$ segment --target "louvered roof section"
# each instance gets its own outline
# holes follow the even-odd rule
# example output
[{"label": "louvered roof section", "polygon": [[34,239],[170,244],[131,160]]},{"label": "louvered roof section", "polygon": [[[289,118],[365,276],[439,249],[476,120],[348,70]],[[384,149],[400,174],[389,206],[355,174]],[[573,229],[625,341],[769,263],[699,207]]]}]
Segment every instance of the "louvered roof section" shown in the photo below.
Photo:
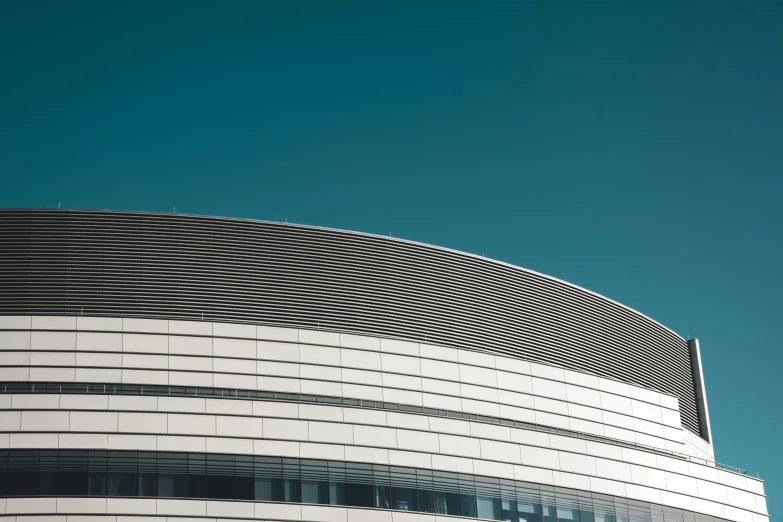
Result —
[{"label": "louvered roof section", "polygon": [[95,211],[35,210],[0,210],[0,314],[75,314],[239,322],[346,331],[418,341],[540,361],[644,386],[679,396],[683,426],[698,435],[699,423],[688,342],[658,323],[626,307],[588,291],[541,274],[469,254],[391,238],[298,225],[195,216]]}]

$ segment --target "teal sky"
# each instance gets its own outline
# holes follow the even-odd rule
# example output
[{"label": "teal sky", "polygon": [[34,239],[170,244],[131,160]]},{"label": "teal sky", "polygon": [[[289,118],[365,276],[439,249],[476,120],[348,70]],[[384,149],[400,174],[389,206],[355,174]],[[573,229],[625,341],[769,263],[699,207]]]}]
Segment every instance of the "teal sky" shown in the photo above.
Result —
[{"label": "teal sky", "polygon": [[559,277],[634,307],[680,333],[701,339],[717,460],[758,472],[765,479],[772,520],[783,516],[783,459],[780,454],[781,392],[783,173],[783,3],[779,0],[700,0],[456,2],[322,2],[72,1],[2,0],[0,10],[0,206],[128,209],[221,215],[303,223],[387,234],[481,254]]}]

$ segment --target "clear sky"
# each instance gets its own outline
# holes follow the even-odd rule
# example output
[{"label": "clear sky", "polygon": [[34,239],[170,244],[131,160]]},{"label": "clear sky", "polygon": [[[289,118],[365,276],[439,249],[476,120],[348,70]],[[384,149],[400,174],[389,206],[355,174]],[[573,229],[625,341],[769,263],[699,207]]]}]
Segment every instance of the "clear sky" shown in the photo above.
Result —
[{"label": "clear sky", "polygon": [[482,254],[559,277],[634,307],[685,336],[701,339],[717,460],[758,472],[765,480],[773,520],[783,515],[781,351],[783,276],[781,268],[783,211],[783,4],[780,0],[703,0],[443,2],[324,2],[72,1],[0,0],[0,206],[130,209],[220,215],[295,222],[387,234]]}]

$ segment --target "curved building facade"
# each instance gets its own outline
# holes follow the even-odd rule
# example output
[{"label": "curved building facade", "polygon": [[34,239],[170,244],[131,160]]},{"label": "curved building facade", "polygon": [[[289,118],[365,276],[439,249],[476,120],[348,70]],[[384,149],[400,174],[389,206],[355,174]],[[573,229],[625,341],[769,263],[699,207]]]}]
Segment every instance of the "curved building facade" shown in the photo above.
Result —
[{"label": "curved building facade", "polygon": [[537,522],[768,521],[762,482],[714,462],[698,344],[613,301],[556,279],[481,257],[391,238],[295,225],[177,215],[47,210],[2,210],[0,220],[0,519],[121,522],[205,520],[444,522],[461,518]]}]

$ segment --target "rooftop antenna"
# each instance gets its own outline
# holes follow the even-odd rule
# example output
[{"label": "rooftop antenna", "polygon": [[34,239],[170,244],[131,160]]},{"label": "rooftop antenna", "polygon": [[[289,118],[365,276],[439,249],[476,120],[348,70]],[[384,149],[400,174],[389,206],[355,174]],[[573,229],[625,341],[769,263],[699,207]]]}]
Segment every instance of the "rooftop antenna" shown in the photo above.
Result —
[{"label": "rooftop antenna", "polygon": [[58,209],[62,208],[61,207],[60,202],[58,202]]}]

